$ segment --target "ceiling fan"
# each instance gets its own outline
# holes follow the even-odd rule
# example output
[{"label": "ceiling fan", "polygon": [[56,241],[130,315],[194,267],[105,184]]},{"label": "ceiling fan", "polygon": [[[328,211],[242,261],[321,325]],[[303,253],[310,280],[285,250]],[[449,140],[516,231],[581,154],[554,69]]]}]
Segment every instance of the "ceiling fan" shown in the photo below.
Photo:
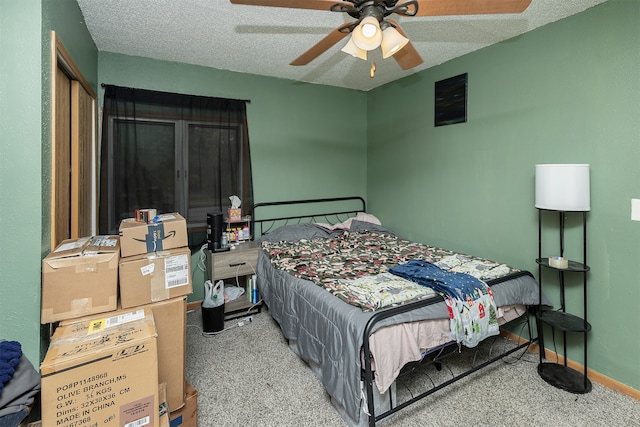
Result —
[{"label": "ceiling fan", "polygon": [[387,17],[393,14],[405,17],[459,15],[521,13],[528,7],[532,0],[230,0],[232,4],[320,10],[345,13],[356,20],[339,26],[312,47],[289,64],[299,66],[306,65],[326,51],[349,34],[353,35],[341,50],[366,61],[366,52],[381,47],[384,59],[392,56],[404,71],[421,64],[423,60],[396,21]]}]

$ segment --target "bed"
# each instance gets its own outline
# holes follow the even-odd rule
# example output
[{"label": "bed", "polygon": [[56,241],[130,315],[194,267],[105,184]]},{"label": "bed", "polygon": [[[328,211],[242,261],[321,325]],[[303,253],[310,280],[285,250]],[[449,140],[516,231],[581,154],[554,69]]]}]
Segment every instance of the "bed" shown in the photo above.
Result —
[{"label": "bed", "polygon": [[[453,382],[537,341],[538,331],[531,323],[532,313],[542,305],[550,305],[531,274],[499,263],[403,239],[380,223],[378,219],[367,213],[364,200],[359,197],[256,203],[251,212],[254,239],[261,247],[257,268],[259,292],[271,315],[278,323],[292,350],[307,363],[323,384],[333,405],[347,423],[353,426],[371,426]],[[440,355],[452,355],[464,345],[472,347],[479,341],[498,334],[500,324],[522,322],[527,339],[503,353],[471,367],[466,371],[403,402],[396,402],[395,380],[408,364],[424,362],[441,363]],[[435,285],[460,277],[471,278],[478,299],[451,298],[452,294]],[[424,275],[432,269],[437,270],[436,276]],[[419,285],[430,279],[429,286]]]}]

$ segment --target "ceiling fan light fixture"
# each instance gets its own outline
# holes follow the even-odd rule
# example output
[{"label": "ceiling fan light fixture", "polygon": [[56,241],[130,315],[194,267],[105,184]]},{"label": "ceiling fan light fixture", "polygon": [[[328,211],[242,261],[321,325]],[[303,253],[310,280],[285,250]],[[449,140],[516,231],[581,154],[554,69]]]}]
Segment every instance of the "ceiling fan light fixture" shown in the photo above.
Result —
[{"label": "ceiling fan light fixture", "polygon": [[400,34],[393,26],[389,26],[382,31],[382,38],[381,49],[383,54],[383,58],[387,58],[395,54],[409,43],[409,39]]},{"label": "ceiling fan light fixture", "polygon": [[351,55],[354,57],[359,58],[366,61],[367,59],[367,51],[362,49],[358,48],[353,41],[353,37],[350,37],[347,43],[341,50],[346,53]]},{"label": "ceiling fan light fixture", "polygon": [[373,50],[380,46],[383,37],[378,20],[372,16],[366,16],[361,22],[352,32],[352,38],[355,45],[359,48],[366,51]]}]

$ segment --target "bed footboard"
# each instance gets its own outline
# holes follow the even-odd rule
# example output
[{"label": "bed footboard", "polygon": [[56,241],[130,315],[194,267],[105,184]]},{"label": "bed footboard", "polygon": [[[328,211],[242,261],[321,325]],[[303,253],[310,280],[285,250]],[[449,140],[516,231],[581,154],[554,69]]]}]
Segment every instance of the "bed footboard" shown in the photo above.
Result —
[{"label": "bed footboard", "polygon": [[[369,343],[371,336],[376,329],[376,324],[389,317],[416,309],[426,305],[434,304],[440,301],[417,301],[419,302],[404,305],[376,313],[368,322],[363,337],[363,352],[364,364],[363,369],[364,389],[366,394],[368,413],[368,423],[369,427],[375,427],[377,423],[391,416],[397,412],[464,378],[504,358],[537,342],[539,331],[537,323],[532,327],[531,319],[537,319],[536,311],[539,310],[539,306],[531,306],[525,314],[509,323],[523,322],[527,330],[527,336],[532,337],[519,344],[500,353],[478,364],[473,364],[466,371],[456,374],[452,374],[451,378],[437,384],[421,393],[414,396],[402,402],[394,402],[392,398],[396,396],[395,388],[390,401],[386,400],[382,406],[376,397],[377,393],[374,383],[374,374],[372,364],[373,357]],[[434,355],[427,363],[435,364],[439,371],[445,358],[453,353],[458,351],[459,347],[457,343],[452,342],[429,351]],[[445,349],[453,346],[455,350],[447,353]],[[493,337],[486,340],[496,339]],[[380,409],[384,407],[389,409]]]}]

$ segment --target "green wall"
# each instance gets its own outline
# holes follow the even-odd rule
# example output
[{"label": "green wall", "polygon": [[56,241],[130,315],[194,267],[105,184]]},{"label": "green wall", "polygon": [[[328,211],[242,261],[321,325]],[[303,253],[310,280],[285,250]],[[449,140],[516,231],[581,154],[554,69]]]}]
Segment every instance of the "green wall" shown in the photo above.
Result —
[{"label": "green wall", "polygon": [[25,355],[37,367],[47,344],[41,343],[40,310],[40,262],[50,249],[51,175],[51,123],[50,119],[51,87],[50,78],[51,58],[51,30],[55,30],[88,81],[94,84],[97,77],[97,50],[83,22],[83,17],[75,0],[2,0],[0,4],[0,162],[0,287],[2,294],[0,301],[0,338],[20,341]]},{"label": "green wall", "polygon": [[0,317],[0,338],[19,341],[26,356],[36,367],[39,363],[40,307],[41,213],[41,125],[41,14],[40,1],[0,1],[0,201]]},{"label": "green wall", "polygon": [[[588,262],[591,268],[588,278],[588,318],[594,330],[589,334],[589,367],[636,389],[640,389],[640,342],[632,332],[640,323],[637,303],[640,299],[640,223],[630,221],[631,198],[640,198],[640,33],[640,3],[634,0],[615,0],[495,46],[490,47],[368,92],[368,162],[367,192],[369,207],[384,223],[409,238],[502,261],[537,273],[537,211],[534,207],[534,165],[538,163],[587,163],[591,165],[591,211],[588,215]],[[468,76],[468,119],[465,123],[434,128],[434,82],[466,72]],[[568,221],[566,256],[581,261],[581,230],[573,217]],[[582,315],[581,281],[575,276],[568,279],[567,310]],[[557,222],[556,215],[545,221],[543,256],[558,254],[558,233],[549,231]],[[556,304],[560,303],[554,274],[544,275],[545,291]],[[567,357],[582,362],[580,340],[571,339]]]}]

